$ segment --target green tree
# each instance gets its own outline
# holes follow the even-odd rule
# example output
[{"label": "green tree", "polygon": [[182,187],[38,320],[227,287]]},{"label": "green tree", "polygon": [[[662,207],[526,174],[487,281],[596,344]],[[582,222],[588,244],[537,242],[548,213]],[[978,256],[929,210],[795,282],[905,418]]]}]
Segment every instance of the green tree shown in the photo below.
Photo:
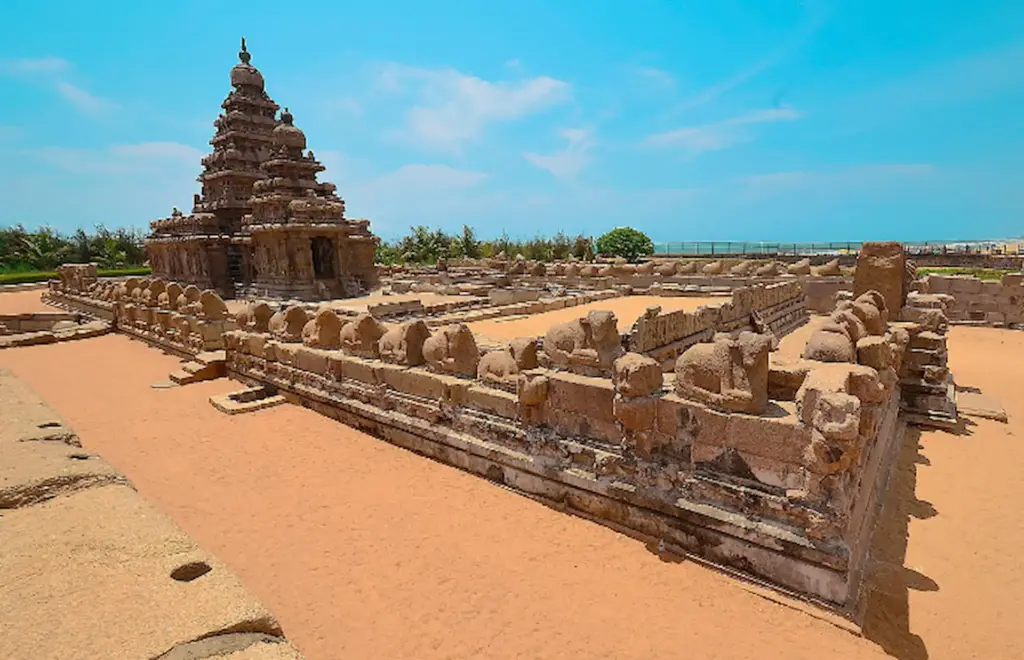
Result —
[{"label": "green tree", "polygon": [[482,247],[481,242],[476,239],[473,229],[467,225],[463,225],[462,234],[455,242],[458,246],[461,256],[468,258],[477,259],[482,256]]},{"label": "green tree", "polygon": [[571,252],[572,248],[572,244],[568,236],[563,231],[558,231],[551,241],[551,257],[555,260],[563,260],[567,258]]},{"label": "green tree", "polygon": [[646,234],[630,227],[618,227],[597,238],[597,249],[600,254],[622,257],[631,262],[635,261],[641,256],[647,256],[653,254],[654,248],[652,241]]},{"label": "green tree", "polygon": [[593,261],[594,257],[594,247],[592,239],[579,234],[573,241],[572,254],[578,259],[584,261]]}]

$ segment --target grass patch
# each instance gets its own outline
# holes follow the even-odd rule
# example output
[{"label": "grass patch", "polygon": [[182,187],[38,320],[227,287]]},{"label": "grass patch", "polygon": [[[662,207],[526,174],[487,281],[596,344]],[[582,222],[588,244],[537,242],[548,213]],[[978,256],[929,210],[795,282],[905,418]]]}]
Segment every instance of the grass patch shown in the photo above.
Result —
[{"label": "grass patch", "polygon": [[[55,271],[28,271],[30,272],[0,273],[0,285],[8,285],[43,282],[59,277]],[[151,269],[147,267],[134,267],[136,268],[114,269],[98,269],[98,277],[104,277],[144,276],[152,273]]]},{"label": "grass patch", "polygon": [[1009,273],[1018,272],[1010,269],[998,269],[955,267],[919,267],[917,270],[917,276],[923,276],[931,274],[972,276],[982,280],[1000,280],[1005,274]]}]

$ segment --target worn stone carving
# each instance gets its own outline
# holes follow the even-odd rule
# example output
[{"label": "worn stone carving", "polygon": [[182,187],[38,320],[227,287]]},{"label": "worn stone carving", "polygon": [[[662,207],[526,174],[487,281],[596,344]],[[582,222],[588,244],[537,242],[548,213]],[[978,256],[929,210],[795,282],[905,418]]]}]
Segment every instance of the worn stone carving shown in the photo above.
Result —
[{"label": "worn stone carving", "polygon": [[446,326],[426,339],[423,345],[423,355],[428,366],[435,371],[457,375],[475,377],[481,357],[473,334],[466,325],[461,323]]},{"label": "worn stone carving", "polygon": [[228,309],[226,304],[216,292],[212,290],[207,290],[202,292],[200,297],[201,313],[203,318],[208,321],[218,321],[226,319],[228,314]]},{"label": "worn stone carving", "polygon": [[241,312],[236,315],[236,322],[241,329],[263,333],[269,331],[269,323],[274,314],[273,310],[268,303],[261,301],[254,301],[247,304],[246,308]]},{"label": "worn stone carving", "polygon": [[201,310],[200,303],[202,292],[197,286],[193,285],[186,286],[176,303],[176,308],[179,313],[187,314],[188,313],[197,313]]},{"label": "worn stone carving", "polygon": [[698,343],[686,350],[677,360],[675,367],[675,388],[679,396],[702,403],[714,409],[760,414],[764,412],[768,399],[768,357],[771,340],[765,336],[745,331],[733,335],[718,333],[712,343]]},{"label": "worn stone carving", "polygon": [[842,273],[838,259],[833,259],[820,266],[812,268],[812,273],[817,276],[840,276]]},{"label": "worn stone carving", "polygon": [[612,311],[592,310],[584,317],[565,323],[552,326],[544,337],[543,350],[554,366],[572,369],[574,367],[603,370],[610,369],[615,359],[622,355],[624,351],[617,327],[617,319]]},{"label": "worn stone carving", "polygon": [[537,364],[537,340],[533,338],[517,338],[503,348],[488,352],[481,357],[477,370],[477,379],[490,384],[507,387],[515,387],[520,371],[536,368]]},{"label": "worn stone carving", "polygon": [[418,366],[424,364],[423,345],[431,333],[424,320],[415,320],[396,325],[386,331],[378,342],[378,348],[381,359],[391,363],[409,366]]},{"label": "worn stone carving", "polygon": [[888,310],[901,310],[905,304],[908,290],[905,286],[907,273],[907,259],[902,244],[895,242],[867,242],[862,245],[858,258],[854,281],[854,295],[858,297],[868,291],[874,290],[879,292],[885,300],[885,305]]},{"label": "worn stone carving", "polygon": [[856,362],[856,357],[855,343],[851,338],[848,327],[830,318],[813,332],[808,339],[802,354],[805,359],[827,362]]},{"label": "worn stone carving", "polygon": [[302,333],[303,343],[307,346],[326,349],[332,349],[340,347],[340,333],[344,323],[333,310],[326,308],[318,311],[316,315],[304,325]]},{"label": "worn stone carving", "polygon": [[660,364],[651,358],[635,353],[627,353],[615,360],[613,366],[612,377],[616,392],[627,398],[647,396],[661,390],[663,382],[663,374]]},{"label": "worn stone carving", "polygon": [[701,272],[706,275],[718,275],[722,273],[724,269],[722,262],[718,261],[711,261],[703,266],[701,269]]},{"label": "worn stone carving", "polygon": [[811,275],[811,267],[810,260],[805,258],[789,265],[786,270],[789,275]]},{"label": "worn stone carving", "polygon": [[275,313],[268,321],[268,330],[273,337],[281,341],[290,342],[298,342],[302,340],[302,333],[305,325],[308,321],[307,311],[297,304]]},{"label": "worn stone carving", "polygon": [[340,342],[342,350],[348,354],[368,358],[375,358],[379,356],[379,341],[384,335],[387,329],[381,322],[368,313],[362,313],[342,328],[340,335]]}]

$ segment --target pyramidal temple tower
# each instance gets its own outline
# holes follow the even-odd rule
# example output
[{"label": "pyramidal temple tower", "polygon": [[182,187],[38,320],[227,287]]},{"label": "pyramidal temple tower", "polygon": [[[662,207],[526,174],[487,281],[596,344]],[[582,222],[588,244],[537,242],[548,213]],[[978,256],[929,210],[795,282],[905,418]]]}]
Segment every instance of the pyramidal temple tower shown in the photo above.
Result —
[{"label": "pyramidal temple tower", "polygon": [[260,165],[265,177],[252,185],[251,213],[243,218],[241,236],[235,240],[252,259],[248,264],[252,277],[247,293],[254,296],[309,299],[326,299],[357,296],[377,282],[374,261],[376,238],[370,233],[367,220],[349,220],[344,217],[345,203],[337,194],[334,183],[317,181],[317,174],[325,169],[306,148],[306,136],[293,123],[293,118],[287,107],[281,115],[281,122],[273,131],[273,153]]},{"label": "pyramidal temple tower", "polygon": [[373,258],[377,239],[370,233],[367,220],[349,220],[344,217],[344,203],[336,194],[334,184],[316,182],[316,174],[324,169],[305,148],[305,137],[287,112],[277,119],[279,107],[267,94],[263,75],[253,65],[243,37],[238,63],[230,70],[231,91],[221,105],[223,111],[214,123],[213,152],[202,159],[201,193],[194,196],[192,214],[186,215],[174,208],[170,217],[153,221],[146,245],[154,275],[213,289],[228,297],[242,294],[309,299],[322,299],[359,295],[377,282]]}]

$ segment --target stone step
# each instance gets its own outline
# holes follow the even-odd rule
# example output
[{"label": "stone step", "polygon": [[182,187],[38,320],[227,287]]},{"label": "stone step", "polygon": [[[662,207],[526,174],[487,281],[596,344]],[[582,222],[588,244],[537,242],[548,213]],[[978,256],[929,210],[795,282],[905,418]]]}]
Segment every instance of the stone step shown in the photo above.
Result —
[{"label": "stone step", "polygon": [[169,380],[178,385],[185,385],[190,384],[198,380],[194,374],[181,370],[173,372],[169,375]]},{"label": "stone step", "polygon": [[205,364],[210,364],[216,362],[226,362],[226,351],[222,350],[214,351],[201,352],[194,357],[195,361]]},{"label": "stone step", "polygon": [[194,374],[199,372],[207,368],[206,364],[194,361],[190,361],[182,364],[181,367],[182,370],[188,373]]}]

